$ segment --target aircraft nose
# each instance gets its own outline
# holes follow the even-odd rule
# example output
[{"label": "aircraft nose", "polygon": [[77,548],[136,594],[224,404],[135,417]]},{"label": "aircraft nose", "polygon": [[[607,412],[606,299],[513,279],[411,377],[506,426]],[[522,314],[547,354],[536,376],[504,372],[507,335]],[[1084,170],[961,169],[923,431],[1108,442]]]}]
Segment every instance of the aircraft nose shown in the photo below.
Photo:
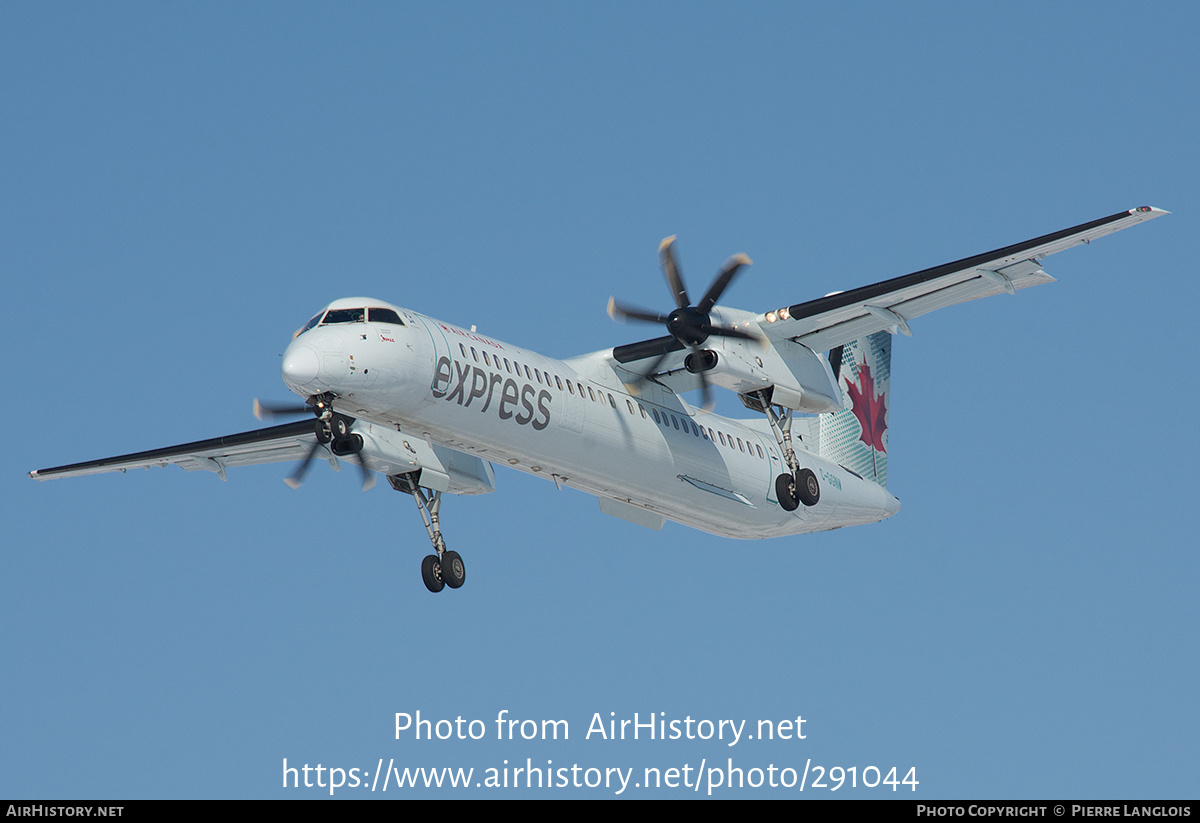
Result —
[{"label": "aircraft nose", "polygon": [[289,386],[302,387],[312,382],[317,378],[319,371],[319,362],[316,352],[306,346],[292,344],[285,353],[282,366],[283,379]]}]

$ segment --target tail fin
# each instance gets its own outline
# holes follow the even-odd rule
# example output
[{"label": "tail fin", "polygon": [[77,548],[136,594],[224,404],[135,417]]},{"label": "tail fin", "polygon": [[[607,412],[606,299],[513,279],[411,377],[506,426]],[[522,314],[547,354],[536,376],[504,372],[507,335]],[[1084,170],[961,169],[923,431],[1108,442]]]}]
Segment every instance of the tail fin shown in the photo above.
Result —
[{"label": "tail fin", "polygon": [[886,487],[891,345],[891,335],[885,331],[854,340],[830,352],[830,362],[839,383],[846,406],[844,410],[820,415],[819,451],[822,456]]}]

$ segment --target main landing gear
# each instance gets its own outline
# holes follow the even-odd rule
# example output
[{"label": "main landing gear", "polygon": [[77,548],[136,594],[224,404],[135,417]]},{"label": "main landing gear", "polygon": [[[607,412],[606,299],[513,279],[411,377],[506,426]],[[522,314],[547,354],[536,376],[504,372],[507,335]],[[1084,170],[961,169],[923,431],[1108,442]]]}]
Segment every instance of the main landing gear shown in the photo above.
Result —
[{"label": "main landing gear", "polygon": [[465,566],[458,552],[447,549],[440,528],[439,514],[442,492],[424,488],[419,485],[420,470],[406,474],[387,477],[394,489],[411,495],[419,508],[435,553],[423,558],[421,566],[422,579],[427,589],[435,594],[447,586],[453,589],[461,587],[465,581]]},{"label": "main landing gear", "polygon": [[786,511],[795,511],[802,503],[807,506],[814,506],[819,501],[820,495],[819,484],[815,475],[811,469],[803,468],[793,473],[784,473],[777,476],[775,485],[778,503]]},{"label": "main landing gear", "polygon": [[769,392],[757,391],[748,397],[753,401],[745,403],[748,407],[762,412],[766,415],[789,469],[789,473],[782,473],[776,478],[775,487],[778,503],[786,511],[795,511],[802,504],[808,507],[816,506],[820,498],[820,485],[814,472],[808,468],[802,468],[792,446],[791,436],[792,410],[771,405]]}]

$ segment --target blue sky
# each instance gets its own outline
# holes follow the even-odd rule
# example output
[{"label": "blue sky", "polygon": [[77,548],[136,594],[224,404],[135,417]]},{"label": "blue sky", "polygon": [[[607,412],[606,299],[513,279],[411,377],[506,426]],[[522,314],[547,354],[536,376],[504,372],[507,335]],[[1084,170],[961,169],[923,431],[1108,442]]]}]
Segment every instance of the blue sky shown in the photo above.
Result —
[{"label": "blue sky", "polygon": [[[1200,302],[1190,241],[1197,237],[1197,12],[1192,4],[757,4],[744,11],[727,4],[118,4],[7,4],[0,13],[0,258],[10,311],[3,327],[12,424],[0,485],[5,527],[0,578],[0,797],[323,797],[327,789],[282,789],[282,763],[343,768],[535,765],[665,769],[733,761],[736,768],[916,767],[919,797],[1196,797],[1200,718],[1197,663],[1194,307]],[[317,465],[295,493],[283,464],[232,471],[228,482],[172,469],[35,484],[25,471],[255,428],[251,398],[285,398],[278,358],[293,331],[332,298],[365,293],[559,357],[641,339],[604,315],[609,295],[647,306],[669,305],[654,254],[660,237],[677,233],[683,272],[696,290],[736,251],[756,261],[723,302],[760,311],[953,260],[1143,204],[1174,214],[1047,260],[1058,283],[921,317],[893,349],[889,484],[905,507],[886,524],[774,541],[727,541],[671,524],[658,534],[604,515],[588,496],[498,468],[496,494],[444,504],[444,532],[470,570],[464,589],[432,597],[419,581],[427,539],[410,498]],[[804,741],[585,741],[592,715],[772,721],[804,716]],[[395,740],[395,713],[486,722],[485,740]],[[496,741],[494,719],[502,709],[512,718],[568,720],[570,741]],[[463,796],[613,797],[612,788],[465,790]],[[829,796],[823,790],[720,789],[713,796]],[[691,789],[630,789],[625,795],[678,797]],[[842,789],[833,796],[892,797],[890,789]],[[346,787],[337,796],[396,797]]]}]

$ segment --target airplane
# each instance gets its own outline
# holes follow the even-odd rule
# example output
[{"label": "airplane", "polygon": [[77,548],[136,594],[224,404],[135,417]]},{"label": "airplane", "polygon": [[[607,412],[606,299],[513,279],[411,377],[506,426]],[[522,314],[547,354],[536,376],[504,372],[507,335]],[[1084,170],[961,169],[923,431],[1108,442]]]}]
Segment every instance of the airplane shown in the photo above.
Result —
[{"label": "airplane", "polygon": [[[287,483],[295,489],[316,458],[357,463],[367,490],[378,473],[415,501],[434,551],[421,562],[422,581],[431,593],[464,585],[466,565],[442,538],[440,511],[443,494],[474,495],[495,491],[494,462],[597,496],[602,512],[658,531],[668,520],[728,538],[772,538],[877,522],[896,514],[901,502],[886,490],[891,341],[894,334],[912,335],[911,321],[938,308],[1054,282],[1041,266],[1046,256],[1169,213],[1146,205],[1009,246],[847,291],[758,313],[717,305],[728,286],[752,262],[743,254],[729,258],[700,300],[691,302],[669,237],[659,246],[660,263],[676,307],[663,314],[610,300],[609,313],[616,320],[661,324],[667,335],[566,359],[555,359],[375,298],[353,297],[334,300],[296,331],[282,358],[282,379],[304,404],[254,404],[260,418],[302,413],[307,419],[196,442],[29,472],[37,481],[168,465],[226,475],[227,468],[299,459]],[[753,416],[738,420],[712,412],[712,385],[735,392]],[[699,389],[703,402],[693,406],[682,395]]]}]

